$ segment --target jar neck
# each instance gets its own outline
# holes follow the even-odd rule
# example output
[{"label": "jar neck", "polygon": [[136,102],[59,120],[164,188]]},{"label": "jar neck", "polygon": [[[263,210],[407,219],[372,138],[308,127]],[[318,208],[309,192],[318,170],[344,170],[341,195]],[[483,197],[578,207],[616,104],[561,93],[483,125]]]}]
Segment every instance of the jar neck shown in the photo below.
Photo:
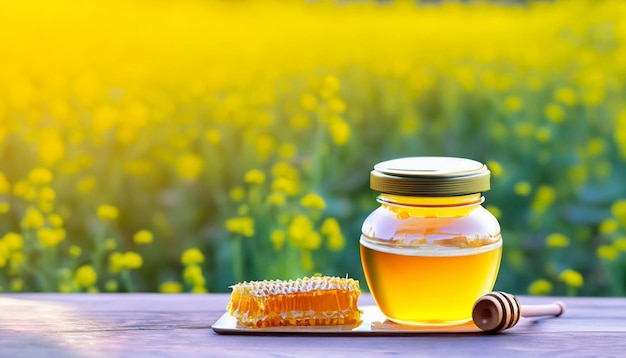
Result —
[{"label": "jar neck", "polygon": [[484,201],[484,197],[479,193],[458,196],[436,197],[424,197],[406,196],[386,194],[383,193],[378,196],[377,201],[383,206],[398,214],[399,218],[403,216],[422,217],[457,217],[467,215],[477,207]]}]

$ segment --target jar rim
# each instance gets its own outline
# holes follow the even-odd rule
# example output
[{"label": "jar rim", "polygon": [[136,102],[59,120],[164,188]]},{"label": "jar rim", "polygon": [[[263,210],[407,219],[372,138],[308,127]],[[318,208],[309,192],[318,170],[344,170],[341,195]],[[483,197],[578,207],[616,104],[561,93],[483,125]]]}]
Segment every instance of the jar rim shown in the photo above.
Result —
[{"label": "jar rim", "polygon": [[370,174],[370,188],[379,192],[388,194],[418,196],[454,196],[481,193],[490,189],[490,172],[486,165],[480,162],[470,159],[455,157],[424,156],[422,157],[408,157],[393,159],[376,164]]},{"label": "jar rim", "polygon": [[381,204],[398,207],[413,208],[457,208],[481,205],[485,202],[485,197],[480,194],[474,194],[454,196],[442,196],[436,197],[430,196],[426,197],[410,196],[412,197],[394,195],[382,193],[375,200]]}]

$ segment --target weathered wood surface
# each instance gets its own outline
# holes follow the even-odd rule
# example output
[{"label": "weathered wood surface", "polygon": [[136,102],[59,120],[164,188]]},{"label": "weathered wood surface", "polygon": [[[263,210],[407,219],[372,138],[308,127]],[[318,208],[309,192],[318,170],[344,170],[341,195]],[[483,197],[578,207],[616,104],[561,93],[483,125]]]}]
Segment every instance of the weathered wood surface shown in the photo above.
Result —
[{"label": "weathered wood surface", "polygon": [[[210,327],[224,312],[229,298],[227,294],[192,295],[128,294],[2,294],[0,298],[0,357],[178,357],[299,356],[322,356],[326,357],[367,356],[512,356],[534,357],[539,356],[626,356],[626,298],[558,298],[567,304],[567,312],[557,319],[538,319],[531,325],[516,327],[497,335],[481,334],[416,334],[397,336],[299,335],[218,335]],[[552,302],[555,298],[520,297],[521,304],[540,304]],[[362,295],[360,305],[374,304],[370,295]]]}]

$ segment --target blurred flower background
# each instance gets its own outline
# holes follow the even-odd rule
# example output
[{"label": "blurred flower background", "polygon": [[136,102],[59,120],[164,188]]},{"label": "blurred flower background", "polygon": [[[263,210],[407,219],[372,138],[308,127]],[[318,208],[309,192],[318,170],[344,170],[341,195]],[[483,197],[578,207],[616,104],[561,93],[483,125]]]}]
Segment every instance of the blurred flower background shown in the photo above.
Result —
[{"label": "blurred flower background", "polygon": [[496,288],[519,294],[548,295],[626,295],[626,12],[622,1],[571,1],[512,3],[289,1],[132,1],[97,2],[35,1],[0,2],[0,292],[40,291],[63,292],[227,292],[229,285],[242,280],[297,277],[318,272],[363,279],[358,248],[361,222],[378,205],[368,184],[370,168],[379,161],[403,156],[441,155],[468,157],[487,163],[492,172],[492,190],[486,193],[487,208],[499,218],[503,229],[504,255]]}]

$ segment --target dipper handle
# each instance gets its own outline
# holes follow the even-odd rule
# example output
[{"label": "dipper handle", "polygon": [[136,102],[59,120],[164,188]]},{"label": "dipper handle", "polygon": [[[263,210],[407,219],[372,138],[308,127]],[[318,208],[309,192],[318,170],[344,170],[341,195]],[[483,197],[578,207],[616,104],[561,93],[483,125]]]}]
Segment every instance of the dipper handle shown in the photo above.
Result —
[{"label": "dipper handle", "polygon": [[565,305],[561,302],[555,302],[551,304],[541,305],[537,305],[521,306],[515,296],[504,292],[491,292],[478,299],[474,305],[472,314],[474,323],[481,329],[487,332],[498,332],[512,327],[517,324],[521,316],[527,317],[548,316],[560,316],[565,310]]}]

